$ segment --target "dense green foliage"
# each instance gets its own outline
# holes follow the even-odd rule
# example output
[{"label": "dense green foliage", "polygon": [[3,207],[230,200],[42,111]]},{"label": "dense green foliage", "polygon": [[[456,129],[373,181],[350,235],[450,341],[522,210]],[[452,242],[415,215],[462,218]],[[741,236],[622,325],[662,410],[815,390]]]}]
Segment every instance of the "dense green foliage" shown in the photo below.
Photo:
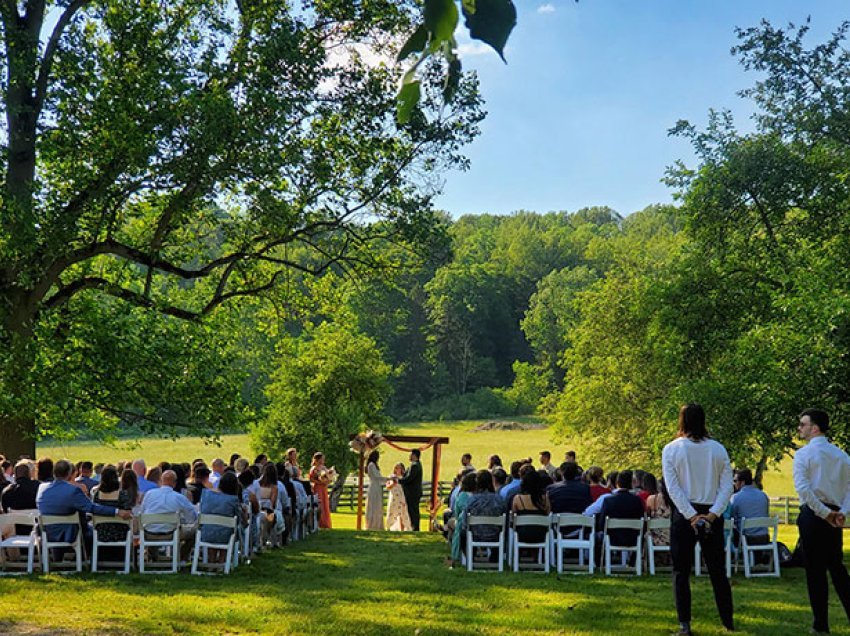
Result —
[{"label": "dense green foliage", "polygon": [[401,74],[391,56],[418,13],[418,3],[405,1],[231,2],[219,0],[111,2],[85,1],[0,2],[0,64],[6,82],[0,97],[4,109],[0,209],[0,446],[7,454],[33,453],[35,436],[131,424],[169,435],[192,431],[208,435],[243,424],[247,413],[233,395],[260,396],[265,369],[246,362],[233,336],[258,341],[234,327],[247,321],[238,300],[300,287],[303,278],[332,272],[351,275],[385,267],[375,243],[415,252],[441,233],[432,216],[427,175],[465,164],[459,149],[475,135],[482,115],[474,79],[458,75],[451,105],[444,105],[441,63],[435,59],[419,68],[422,94],[415,116],[403,125],[396,123],[396,88]]},{"label": "dense green foliage", "polygon": [[277,366],[267,390],[270,403],[265,419],[255,427],[252,436],[252,444],[257,452],[265,452],[274,457],[284,457],[287,447],[294,446],[309,455],[317,451],[324,452],[327,466],[335,466],[340,473],[345,473],[355,465],[355,455],[349,451],[348,438],[367,427],[382,430],[385,423],[382,412],[389,390],[387,379],[392,369],[383,360],[373,341],[343,325],[327,322],[303,332],[300,338],[284,340],[278,347]]}]

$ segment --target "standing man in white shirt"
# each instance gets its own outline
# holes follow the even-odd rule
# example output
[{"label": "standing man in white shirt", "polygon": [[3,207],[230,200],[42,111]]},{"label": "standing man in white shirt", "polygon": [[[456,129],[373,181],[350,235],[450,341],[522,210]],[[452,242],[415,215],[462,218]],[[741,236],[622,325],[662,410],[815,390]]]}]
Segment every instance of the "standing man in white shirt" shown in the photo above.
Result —
[{"label": "standing man in white shirt", "polygon": [[673,580],[676,608],[682,636],[690,635],[691,609],[690,573],[693,565],[695,544],[699,542],[707,565],[721,622],[728,631],[734,631],[732,592],[725,570],[723,514],[729,502],[733,489],[732,470],[727,451],[721,444],[709,438],[706,427],[704,409],[698,404],[688,404],[680,408],[678,437],[664,448],[662,454],[663,475],[672,503],[670,547],[673,566]]},{"label": "standing man in white shirt", "polygon": [[805,565],[808,593],[813,615],[813,633],[829,633],[827,571],[831,576],[836,592],[850,620],[850,577],[843,563],[842,528],[850,508],[850,457],[828,441],[829,418],[825,410],[807,409],[800,414],[798,436],[809,443],[796,452],[793,462],[794,483],[801,505],[801,511],[797,521]]}]

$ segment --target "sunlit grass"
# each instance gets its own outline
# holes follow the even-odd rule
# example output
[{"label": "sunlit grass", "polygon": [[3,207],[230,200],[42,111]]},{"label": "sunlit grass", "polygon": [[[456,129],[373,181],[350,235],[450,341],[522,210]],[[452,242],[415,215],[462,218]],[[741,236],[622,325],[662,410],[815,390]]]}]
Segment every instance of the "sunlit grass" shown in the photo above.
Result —
[{"label": "sunlit grass", "polygon": [[[0,633],[38,633],[65,630],[72,633],[154,634],[442,634],[475,635],[554,634],[611,635],[668,633],[676,625],[668,574],[642,578],[522,573],[470,573],[445,567],[446,546],[440,535],[361,532],[337,529],[323,532],[284,549],[265,553],[227,577],[193,577],[189,575],[51,575],[0,579]],[[780,580],[733,578],[737,624],[742,634],[794,635],[807,632],[810,618],[802,570],[787,570]],[[694,581],[694,630],[702,634],[721,634],[707,576]],[[833,633],[850,634],[839,604],[832,600]],[[353,514],[335,515],[336,529],[352,525]],[[782,538],[793,546],[794,527],[785,527]]]}]

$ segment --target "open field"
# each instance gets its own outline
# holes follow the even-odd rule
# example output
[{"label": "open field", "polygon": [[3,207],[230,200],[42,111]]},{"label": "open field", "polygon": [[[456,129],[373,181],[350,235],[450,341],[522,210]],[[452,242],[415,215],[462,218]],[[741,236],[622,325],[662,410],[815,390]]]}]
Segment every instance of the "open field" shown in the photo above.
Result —
[{"label": "open field", "polygon": [[[461,455],[466,452],[472,453],[475,467],[485,467],[490,454],[499,454],[505,463],[521,457],[531,456],[536,463],[539,451],[550,450],[554,463],[560,463],[566,450],[577,450],[581,464],[586,467],[591,464],[583,456],[580,440],[574,444],[554,443],[549,429],[510,431],[472,431],[483,421],[450,421],[399,425],[395,432],[399,434],[447,436],[452,440],[442,451],[441,480],[450,480],[459,468]],[[95,462],[108,462],[143,457],[150,462],[169,461],[190,461],[198,456],[210,460],[219,455],[226,460],[233,451],[252,458],[248,435],[224,435],[220,447],[206,443],[197,438],[184,438],[177,441],[147,438],[138,442],[120,442],[116,448],[90,442],[45,443],[38,446],[38,454],[54,457],[67,457],[74,460],[90,459]],[[791,473],[791,463],[789,458],[781,464],[778,470],[770,471],[765,477],[765,489],[771,496],[794,495]],[[382,446],[381,470],[388,475],[394,463],[401,461],[407,464],[407,454]],[[424,452],[422,458],[426,479],[430,477],[431,450]],[[523,422],[543,422],[538,418],[514,418]]]},{"label": "open field", "polygon": [[[229,578],[156,575],[54,575],[0,579],[0,633],[177,634],[437,634],[468,635],[561,634],[606,635],[670,633],[675,620],[668,574],[640,578],[522,573],[470,573],[445,567],[446,546],[440,535],[373,533],[337,529],[323,532],[287,548],[258,556],[250,565],[239,567]],[[810,620],[802,570],[787,570],[780,580],[733,578],[737,624],[741,634],[795,635],[807,632]],[[706,576],[694,583],[694,631],[700,634],[721,634]],[[831,607],[834,634],[850,634],[843,613],[834,598]],[[354,515],[335,515],[337,527],[350,526]],[[783,529],[785,541],[793,540],[791,527]]]}]

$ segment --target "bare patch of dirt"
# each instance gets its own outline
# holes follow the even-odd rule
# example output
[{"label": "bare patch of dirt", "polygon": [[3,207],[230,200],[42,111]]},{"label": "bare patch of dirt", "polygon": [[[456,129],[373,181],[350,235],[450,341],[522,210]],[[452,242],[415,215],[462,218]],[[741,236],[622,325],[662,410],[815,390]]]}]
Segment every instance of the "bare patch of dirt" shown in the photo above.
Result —
[{"label": "bare patch of dirt", "polygon": [[547,428],[546,424],[538,423],[524,423],[513,421],[491,421],[480,424],[471,430],[474,432],[501,431],[539,430]]}]

